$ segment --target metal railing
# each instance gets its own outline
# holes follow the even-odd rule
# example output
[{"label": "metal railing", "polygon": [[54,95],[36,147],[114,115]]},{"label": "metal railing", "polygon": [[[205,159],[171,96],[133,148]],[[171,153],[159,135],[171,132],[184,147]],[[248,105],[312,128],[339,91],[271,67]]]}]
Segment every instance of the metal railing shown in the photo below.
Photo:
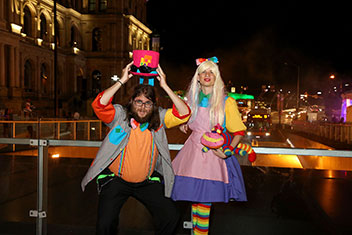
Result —
[{"label": "metal railing", "polygon": [[8,121],[0,120],[0,129],[3,137],[22,138],[40,138],[51,139],[92,140],[101,140],[103,135],[103,128],[101,120],[51,120],[39,119],[35,121]]},{"label": "metal railing", "polygon": [[[46,222],[45,218],[47,217],[46,210],[47,210],[48,170],[48,147],[51,146],[84,147],[99,147],[102,142],[100,141],[90,141],[78,140],[74,141],[70,140],[37,139],[10,138],[0,138],[0,144],[19,145],[23,145],[38,146],[38,157],[37,164],[38,168],[37,177],[37,205],[36,209],[29,212],[29,215],[36,218],[36,234],[38,235],[47,234],[46,227]],[[269,154],[280,155],[282,158],[286,155],[314,156],[337,157],[352,158],[352,151],[338,150],[303,149],[291,148],[275,148],[253,147],[254,151],[258,154]],[[169,144],[169,150],[180,150],[183,145],[181,144]],[[189,227],[188,221],[187,221],[183,224]]]},{"label": "metal railing", "polygon": [[[105,130],[101,120],[51,120],[39,119],[35,121],[8,121],[0,120],[0,137],[9,138],[27,138],[31,139],[35,138],[40,139],[54,139],[61,140],[59,139],[68,140],[102,140]],[[16,150],[15,143],[12,146],[12,151]]]},{"label": "metal railing", "polygon": [[336,141],[343,143],[352,144],[352,124],[343,124],[325,123],[321,123],[299,122],[295,122],[295,123],[291,125],[293,130],[302,132],[315,135],[321,137],[331,140]]}]

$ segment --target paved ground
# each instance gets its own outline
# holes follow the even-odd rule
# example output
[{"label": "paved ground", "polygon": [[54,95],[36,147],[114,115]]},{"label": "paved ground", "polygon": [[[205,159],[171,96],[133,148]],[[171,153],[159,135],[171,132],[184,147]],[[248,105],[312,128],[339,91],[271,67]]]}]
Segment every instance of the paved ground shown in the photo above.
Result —
[{"label": "paved ground", "polygon": [[[298,169],[242,166],[248,198],[248,202],[231,202],[227,204],[219,203],[213,205],[211,217],[210,234],[219,235],[238,234],[352,234],[352,226],[350,222],[352,207],[352,171],[334,171],[307,169]],[[95,235],[95,226],[97,202],[97,195],[94,183],[90,183],[84,193],[80,190],[80,181],[91,163],[91,159],[65,158],[50,159],[48,173],[47,228],[47,235]],[[6,156],[0,154],[0,235],[31,235],[36,233],[36,220],[28,216],[29,210],[36,209],[36,174],[37,168],[36,157],[26,156]],[[137,201],[131,198],[124,206],[120,216],[120,234],[125,235],[153,234],[152,218],[146,209]],[[177,202],[182,218],[177,230],[177,235],[190,234],[189,230],[183,229],[182,222],[190,220],[190,204],[186,202]],[[171,143],[183,143],[185,136],[173,136]]]}]

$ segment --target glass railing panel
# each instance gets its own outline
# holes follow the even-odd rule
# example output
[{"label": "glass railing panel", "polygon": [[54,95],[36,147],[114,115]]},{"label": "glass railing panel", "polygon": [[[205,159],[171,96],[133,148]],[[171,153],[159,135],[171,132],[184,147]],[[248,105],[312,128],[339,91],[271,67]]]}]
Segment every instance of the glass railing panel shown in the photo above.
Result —
[{"label": "glass railing panel", "polygon": [[11,122],[4,121],[0,121],[0,138],[11,138],[13,135],[13,126]]},{"label": "glass railing panel", "polygon": [[72,140],[74,135],[74,122],[70,121],[61,121],[60,124],[60,139],[63,140]]},{"label": "glass railing panel", "polygon": [[88,122],[81,121],[77,121],[79,122],[76,122],[76,129],[77,127],[76,138],[78,140],[88,140]]},{"label": "glass railing panel", "polygon": [[90,140],[102,140],[100,139],[104,136],[102,136],[102,132],[101,132],[105,125],[103,124],[99,121],[94,121],[90,122],[90,131],[89,129]]},{"label": "glass railing panel", "polygon": [[12,234],[13,232],[17,232],[17,234],[35,234],[36,224],[36,219],[29,216],[29,212],[36,209],[37,201],[37,173],[38,169],[37,164],[37,159],[36,155],[37,149],[28,145],[23,145],[21,153],[3,152],[0,153],[0,214],[0,219],[1,223],[0,230],[0,234]]},{"label": "glass railing panel", "polygon": [[89,167],[92,161],[93,154],[83,154],[86,152],[91,152],[90,148],[75,147],[71,147],[69,155],[65,148],[69,147],[55,147],[61,150],[55,154],[60,154],[59,158],[53,154],[50,154],[49,158],[48,173],[48,212],[51,216],[47,218],[49,224],[89,227],[94,226],[96,218],[96,214],[97,196],[94,181],[83,194],[80,185],[82,179]]},{"label": "glass railing panel", "polygon": [[40,123],[40,138],[43,139],[57,139],[57,122],[51,122],[45,121]]}]

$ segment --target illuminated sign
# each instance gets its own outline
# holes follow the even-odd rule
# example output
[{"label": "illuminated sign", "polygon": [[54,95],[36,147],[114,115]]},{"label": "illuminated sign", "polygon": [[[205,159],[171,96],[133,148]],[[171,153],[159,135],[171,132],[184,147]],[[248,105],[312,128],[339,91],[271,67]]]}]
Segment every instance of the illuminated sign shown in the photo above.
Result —
[{"label": "illuminated sign", "polygon": [[254,98],[254,96],[253,95],[241,94],[239,94],[230,92],[229,91],[228,96],[234,98],[235,100],[242,99],[248,99],[253,100]]},{"label": "illuminated sign", "polygon": [[269,115],[265,114],[264,115],[256,114],[251,117],[253,118],[261,119],[265,119],[269,118]]}]

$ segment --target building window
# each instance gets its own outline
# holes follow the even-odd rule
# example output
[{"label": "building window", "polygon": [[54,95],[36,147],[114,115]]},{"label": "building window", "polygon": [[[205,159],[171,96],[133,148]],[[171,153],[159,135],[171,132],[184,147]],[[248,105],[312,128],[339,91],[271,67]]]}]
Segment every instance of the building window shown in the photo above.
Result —
[{"label": "building window", "polygon": [[95,96],[101,92],[101,79],[102,75],[100,71],[96,70],[94,72],[93,70],[92,77],[92,86],[93,94],[91,95]]},{"label": "building window", "polygon": [[24,67],[24,85],[25,91],[33,91],[31,90],[35,87],[32,85],[33,79],[33,71],[32,66],[29,60],[26,60]]},{"label": "building window", "polygon": [[72,26],[71,29],[71,39],[70,43],[72,47],[82,48],[81,47],[81,38],[80,34],[78,30],[75,26]]},{"label": "building window", "polygon": [[55,32],[57,41],[57,45],[59,48],[60,44],[60,28],[59,23],[55,18],[56,26],[55,24],[56,28],[56,31]]},{"label": "building window", "polygon": [[40,74],[42,86],[42,93],[47,94],[48,94],[49,90],[49,81],[47,72],[47,68],[45,64],[43,63],[41,66]]},{"label": "building window", "polygon": [[41,14],[40,19],[40,38],[44,40],[45,38],[46,40],[47,30],[47,24],[46,19],[44,15],[45,14]]},{"label": "building window", "polygon": [[101,32],[102,32],[100,28],[95,28],[92,33],[92,51],[102,51],[101,44]]},{"label": "building window", "polygon": [[28,7],[26,6],[24,9],[24,22],[23,33],[24,33],[28,36],[32,36],[32,24],[31,13]]},{"label": "building window", "polygon": [[96,0],[89,0],[89,3],[88,8],[89,12],[94,12],[96,8]]},{"label": "building window", "polygon": [[107,0],[100,0],[99,3],[99,10],[101,11],[105,11],[107,8]]},{"label": "building window", "polygon": [[133,36],[132,41],[132,49],[138,49],[137,46],[136,40],[135,36]]},{"label": "building window", "polygon": [[71,38],[70,43],[73,48],[74,45],[75,47],[77,43],[75,39],[75,29],[73,25],[71,28],[71,36],[70,34]]}]

